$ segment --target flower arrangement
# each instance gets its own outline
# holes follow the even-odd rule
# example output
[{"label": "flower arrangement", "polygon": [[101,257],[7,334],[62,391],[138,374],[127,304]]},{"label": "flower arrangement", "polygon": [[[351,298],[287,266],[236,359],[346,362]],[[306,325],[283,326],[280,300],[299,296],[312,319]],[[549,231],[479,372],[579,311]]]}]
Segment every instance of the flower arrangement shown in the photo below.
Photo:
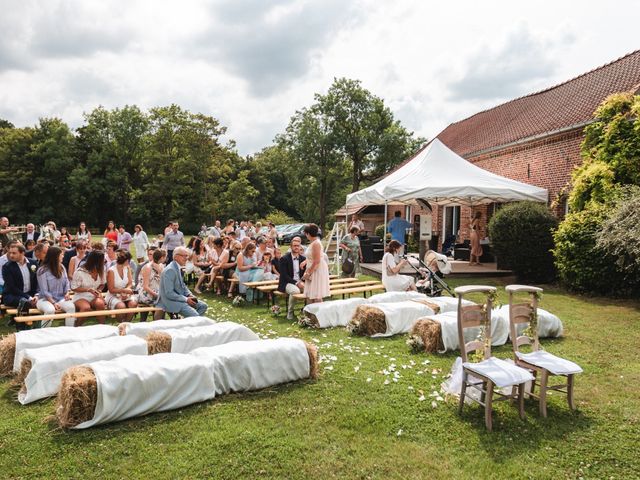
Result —
[{"label": "flower arrangement", "polygon": [[37,265],[31,265],[30,268],[32,272],[35,272],[37,267],[35,266]]},{"label": "flower arrangement", "polygon": [[[537,310],[534,306],[533,300],[529,303],[531,310],[529,316],[529,323],[527,327],[522,334],[522,335],[530,338],[534,338],[537,331],[538,323],[538,317]],[[535,292],[531,295],[539,302],[543,296],[539,292]]]},{"label": "flower arrangement", "polygon": [[406,343],[411,349],[412,353],[419,353],[424,351],[425,349],[424,343],[420,335],[414,334],[407,339]]},{"label": "flower arrangement", "polygon": [[240,295],[238,295],[233,299],[232,304],[233,306],[237,307],[241,307],[247,301]]},{"label": "flower arrangement", "polygon": [[477,338],[483,345],[482,350],[477,350],[469,356],[469,361],[475,363],[480,362],[484,360],[484,352],[491,347],[490,320],[489,303],[494,304],[497,299],[497,291],[495,292],[490,292],[487,296],[486,302],[482,305],[483,323],[481,327],[480,333]]},{"label": "flower arrangement", "polygon": [[275,316],[278,316],[281,312],[281,307],[278,305],[272,305],[270,309],[271,313]]}]

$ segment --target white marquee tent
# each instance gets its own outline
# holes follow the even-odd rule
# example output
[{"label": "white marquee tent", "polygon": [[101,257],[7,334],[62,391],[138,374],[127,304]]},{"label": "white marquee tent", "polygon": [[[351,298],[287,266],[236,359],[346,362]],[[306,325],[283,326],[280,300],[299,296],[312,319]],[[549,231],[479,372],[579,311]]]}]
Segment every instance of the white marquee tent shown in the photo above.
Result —
[{"label": "white marquee tent", "polygon": [[529,200],[539,202],[548,202],[548,193],[546,189],[523,183],[494,174],[474,165],[455,153],[436,138],[431,143],[406,164],[375,184],[347,196],[347,206],[354,204],[369,204],[380,205],[395,202],[413,203],[418,200],[424,200],[436,205],[478,205],[496,202],[505,202]]}]

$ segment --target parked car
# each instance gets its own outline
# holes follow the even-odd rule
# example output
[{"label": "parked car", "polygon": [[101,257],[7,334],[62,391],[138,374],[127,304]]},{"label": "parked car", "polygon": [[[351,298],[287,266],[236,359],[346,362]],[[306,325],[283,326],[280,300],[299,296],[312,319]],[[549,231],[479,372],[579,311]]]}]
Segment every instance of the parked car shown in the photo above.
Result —
[{"label": "parked car", "polygon": [[[308,241],[303,231],[306,225],[307,224],[297,224],[290,229],[285,232],[282,236],[281,243],[286,244],[290,243],[293,238],[297,236],[301,238],[302,244],[307,244]],[[319,230],[319,237],[322,238],[322,232],[323,231]]]}]

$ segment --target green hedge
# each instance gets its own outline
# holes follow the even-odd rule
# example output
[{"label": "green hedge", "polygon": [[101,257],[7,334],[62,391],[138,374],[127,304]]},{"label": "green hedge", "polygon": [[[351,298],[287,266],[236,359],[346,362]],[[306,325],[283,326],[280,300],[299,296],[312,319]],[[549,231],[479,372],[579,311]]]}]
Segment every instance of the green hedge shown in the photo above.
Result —
[{"label": "green hedge", "polygon": [[508,266],[521,281],[534,282],[547,282],[553,280],[555,276],[555,271],[552,252],[553,244],[553,232],[557,226],[557,220],[543,204],[530,202],[520,202],[507,205],[501,209],[492,217],[488,227],[492,245],[496,255],[500,260],[501,264]]}]

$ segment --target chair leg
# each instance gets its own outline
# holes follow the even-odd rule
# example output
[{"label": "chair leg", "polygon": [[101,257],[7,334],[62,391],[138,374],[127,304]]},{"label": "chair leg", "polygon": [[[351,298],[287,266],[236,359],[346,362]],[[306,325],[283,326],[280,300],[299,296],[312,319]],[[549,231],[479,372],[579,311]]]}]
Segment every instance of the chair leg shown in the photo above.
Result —
[{"label": "chair leg", "polygon": [[531,386],[530,394],[533,394],[535,389],[536,382],[537,376],[538,371],[534,369],[532,370],[533,380]]},{"label": "chair leg", "polygon": [[492,408],[493,392],[494,384],[490,380],[487,384],[485,403],[485,424],[488,431],[491,432],[492,430]]},{"label": "chair leg", "polygon": [[569,407],[571,410],[575,410],[574,397],[573,393],[574,385],[574,374],[570,374],[567,378],[567,399]]},{"label": "chair leg", "polygon": [[525,394],[524,396],[525,390],[525,383],[518,385],[518,402],[520,419],[524,421],[525,415],[525,411],[524,406]]},{"label": "chair leg", "polygon": [[488,387],[487,383],[489,382],[485,381],[482,384],[482,389],[480,397],[480,402],[485,403],[486,399],[486,392]]},{"label": "chair leg", "polygon": [[462,381],[461,388],[459,404],[458,413],[460,414],[462,413],[464,404],[466,391],[467,383],[467,372],[463,369]]},{"label": "chair leg", "polygon": [[544,370],[541,373],[540,385],[539,404],[539,410],[542,417],[547,418],[547,393],[548,375],[549,377],[548,371]]}]

